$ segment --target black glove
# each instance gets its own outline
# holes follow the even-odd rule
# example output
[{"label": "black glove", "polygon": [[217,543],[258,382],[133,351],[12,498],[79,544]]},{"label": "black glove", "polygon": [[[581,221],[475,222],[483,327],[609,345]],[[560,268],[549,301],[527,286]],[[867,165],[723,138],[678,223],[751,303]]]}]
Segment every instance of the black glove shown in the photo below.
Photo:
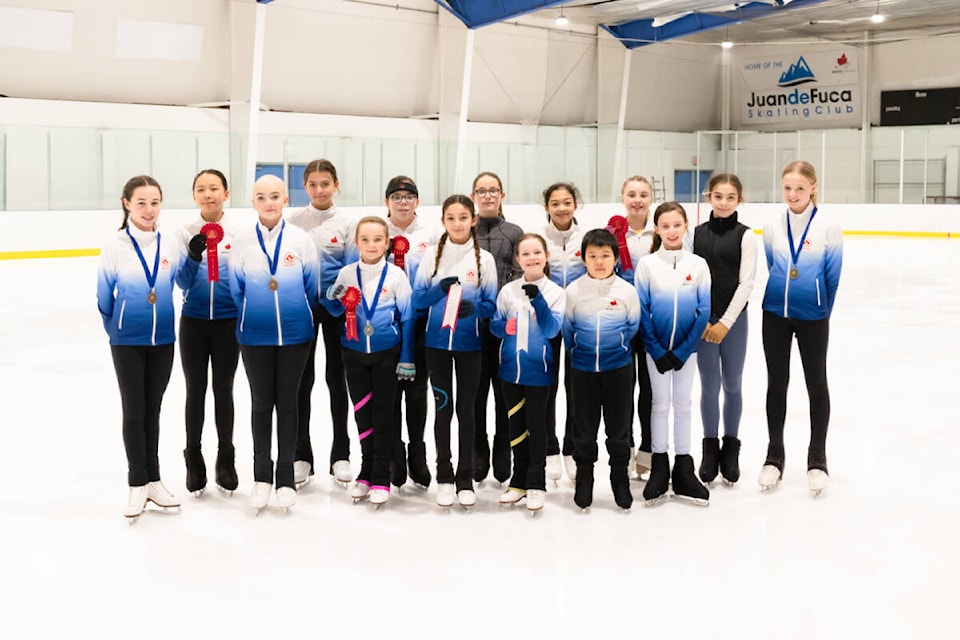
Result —
[{"label": "black glove", "polygon": [[674,364],[671,358],[672,352],[668,352],[655,361],[655,365],[659,373],[664,374],[673,369],[674,368]]},{"label": "black glove", "polygon": [[673,365],[673,369],[678,371],[682,369],[684,362],[671,351],[666,354],[670,359]]},{"label": "black glove", "polygon": [[523,284],[522,288],[530,300],[533,300],[538,295],[539,291],[539,287],[534,284]]},{"label": "black glove", "polygon": [[455,276],[451,276],[442,279],[439,283],[441,289],[445,295],[448,293],[450,287],[455,284],[459,283],[459,279]]},{"label": "black glove", "polygon": [[189,258],[197,262],[201,261],[203,253],[206,249],[207,245],[207,237],[202,233],[198,233],[190,239],[188,250]]},{"label": "black glove", "polygon": [[474,307],[473,303],[467,300],[462,300],[459,307],[458,312],[458,318],[465,318],[474,315]]}]

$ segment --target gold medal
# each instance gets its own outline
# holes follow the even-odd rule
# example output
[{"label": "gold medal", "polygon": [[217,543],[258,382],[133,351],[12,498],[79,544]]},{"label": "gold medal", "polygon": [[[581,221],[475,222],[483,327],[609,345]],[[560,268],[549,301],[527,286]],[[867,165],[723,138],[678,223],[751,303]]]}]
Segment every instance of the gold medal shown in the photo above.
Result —
[{"label": "gold medal", "polygon": [[147,296],[147,299],[148,303],[152,305],[156,303],[158,298],[154,290],[151,289]]},{"label": "gold medal", "polygon": [[268,286],[271,291],[277,291],[278,289],[278,283],[275,278],[271,278],[269,282]]},{"label": "gold medal", "polygon": [[364,334],[368,337],[372,336],[374,333],[374,329],[372,325],[368,320],[364,328]]},{"label": "gold medal", "polygon": [[799,274],[797,267],[794,267],[789,270],[789,275],[791,279],[797,279]]}]

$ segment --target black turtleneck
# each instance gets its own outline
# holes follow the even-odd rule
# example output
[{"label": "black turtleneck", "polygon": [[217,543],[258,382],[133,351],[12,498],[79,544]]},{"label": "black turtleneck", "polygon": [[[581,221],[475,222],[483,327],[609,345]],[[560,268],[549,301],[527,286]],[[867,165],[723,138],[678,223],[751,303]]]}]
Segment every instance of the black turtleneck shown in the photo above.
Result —
[{"label": "black turtleneck", "polygon": [[710,219],[694,229],[693,252],[706,260],[710,269],[712,283],[711,294],[711,323],[716,323],[725,313],[739,284],[739,276],[741,257],[741,246],[743,234],[748,231],[748,227],[738,222],[737,212],[726,218],[717,217],[711,212]]}]

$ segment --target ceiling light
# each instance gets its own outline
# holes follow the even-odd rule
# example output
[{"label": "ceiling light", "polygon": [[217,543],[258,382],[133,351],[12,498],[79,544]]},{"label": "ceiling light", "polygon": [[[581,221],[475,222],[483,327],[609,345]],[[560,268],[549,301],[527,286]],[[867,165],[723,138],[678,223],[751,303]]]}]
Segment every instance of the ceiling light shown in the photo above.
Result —
[{"label": "ceiling light", "polygon": [[563,27],[567,26],[569,23],[569,19],[564,15],[563,8],[561,7],[558,15],[555,21],[556,26]]},{"label": "ceiling light", "polygon": [[881,1],[877,0],[877,8],[875,13],[871,17],[871,21],[876,24],[879,24],[885,21],[885,16],[880,13],[880,2]]},{"label": "ceiling light", "polygon": [[733,41],[728,40],[724,40],[721,44],[722,49],[731,49],[734,45]]}]

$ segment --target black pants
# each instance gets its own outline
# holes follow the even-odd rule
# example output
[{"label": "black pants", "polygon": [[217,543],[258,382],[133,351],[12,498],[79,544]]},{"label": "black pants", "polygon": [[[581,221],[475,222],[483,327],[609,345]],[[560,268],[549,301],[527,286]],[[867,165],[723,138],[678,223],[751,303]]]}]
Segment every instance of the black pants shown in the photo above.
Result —
[{"label": "black pants", "polygon": [[406,420],[409,442],[418,443],[423,442],[427,415],[427,391],[429,378],[426,357],[425,337],[427,321],[425,316],[416,321],[414,355],[416,370],[415,380],[398,382],[397,392],[395,396],[393,413],[394,421],[394,431],[398,442],[402,441],[402,421],[403,416],[402,405],[405,398]]},{"label": "black pants", "polygon": [[122,402],[122,431],[128,466],[128,486],[141,486],[160,479],[158,452],[160,414],[162,398],[167,386],[172,369],[174,354],[174,344],[154,346],[110,346]]},{"label": "black pants", "polygon": [[811,430],[808,457],[825,456],[825,446],[830,413],[830,401],[826,370],[826,361],[829,332],[829,318],[811,321],[784,318],[764,310],[762,324],[762,337],[767,368],[768,386],[766,400],[769,440],[768,460],[784,463],[784,443],[783,439],[792,342],[794,335],[797,340],[809,399]]},{"label": "black pants", "polygon": [[551,387],[517,385],[501,380],[504,397],[508,405],[508,417],[510,428],[511,448],[513,456],[513,470],[509,487],[525,490],[534,489],[545,490],[546,422],[546,410]]},{"label": "black pants", "polygon": [[[652,392],[650,376],[646,361],[646,355],[642,339],[639,332],[632,342],[635,356],[634,361],[639,390],[637,402],[637,410],[641,428],[641,441],[638,449],[648,453],[652,452],[651,417],[652,405]],[[634,447],[633,431],[631,427],[630,446]]]},{"label": "black pants", "polygon": [[397,382],[396,370],[400,349],[399,345],[393,349],[368,354],[344,348],[342,354],[351,399],[353,403],[354,415],[358,430],[362,455],[361,467],[357,480],[373,486],[389,488],[391,454],[396,441],[394,413],[394,403],[397,392]]},{"label": "black pants", "polygon": [[205,413],[205,400],[208,376],[208,366],[212,368],[212,386],[214,398],[215,418],[219,446],[233,446],[234,408],[233,394],[234,380],[239,358],[239,346],[235,336],[236,318],[210,320],[181,316],[179,335],[180,357],[186,385],[185,419],[186,429],[186,447],[200,449]]},{"label": "black pants", "polygon": [[316,377],[315,373],[316,345],[322,334],[325,356],[325,380],[328,388],[333,434],[330,458],[330,465],[339,460],[349,460],[350,444],[347,428],[348,402],[345,374],[342,359],[340,342],[345,320],[344,316],[333,317],[320,305],[313,306],[314,330],[318,337],[310,343],[308,357],[300,384],[298,395],[298,409],[299,413],[295,459],[307,461],[313,466],[314,458],[310,434],[311,396]]},{"label": "black pants", "polygon": [[509,429],[506,405],[497,373],[499,369],[499,352],[501,340],[489,331],[489,320],[482,320],[480,327],[482,345],[475,413],[476,430],[475,435],[475,455],[482,457],[489,457],[490,447],[487,432],[487,411],[489,391],[492,386],[494,399],[495,419],[494,448],[509,446]]},{"label": "black pants", "polygon": [[[449,351],[427,347],[426,356],[435,403],[435,422],[434,427],[437,455],[437,482],[443,484],[455,483],[457,490],[473,489],[472,475],[475,422],[475,404],[482,355],[480,351],[467,352]],[[451,463],[451,434],[450,430],[455,400],[458,423],[458,455],[456,474]],[[453,366],[456,365],[457,393],[455,399],[453,391]]]},{"label": "black pants", "polygon": [[576,412],[574,457],[578,466],[592,466],[598,459],[597,437],[602,413],[606,436],[606,446],[611,467],[627,467],[629,459],[629,434],[632,428],[633,415],[632,391],[634,383],[633,364],[616,369],[602,372],[587,372],[571,369],[571,374],[574,397],[574,407]]},{"label": "black pants", "polygon": [[561,448],[557,433],[556,420],[556,400],[559,384],[559,375],[561,354],[563,354],[564,366],[564,382],[566,402],[565,425],[562,452],[564,456],[573,455],[573,441],[575,414],[573,407],[573,395],[570,384],[570,361],[562,346],[562,334],[558,335],[550,340],[554,360],[553,379],[550,387],[546,410],[546,455],[557,455],[561,453]]},{"label": "black pants", "polygon": [[254,481],[271,483],[274,479],[274,469],[271,457],[273,413],[275,408],[277,417],[277,461],[275,475],[276,488],[285,487],[294,488],[293,462],[297,436],[298,414],[298,400],[297,395],[310,347],[310,341],[298,344],[281,346],[260,346],[240,345],[244,366],[251,390],[251,419],[254,453]]}]

